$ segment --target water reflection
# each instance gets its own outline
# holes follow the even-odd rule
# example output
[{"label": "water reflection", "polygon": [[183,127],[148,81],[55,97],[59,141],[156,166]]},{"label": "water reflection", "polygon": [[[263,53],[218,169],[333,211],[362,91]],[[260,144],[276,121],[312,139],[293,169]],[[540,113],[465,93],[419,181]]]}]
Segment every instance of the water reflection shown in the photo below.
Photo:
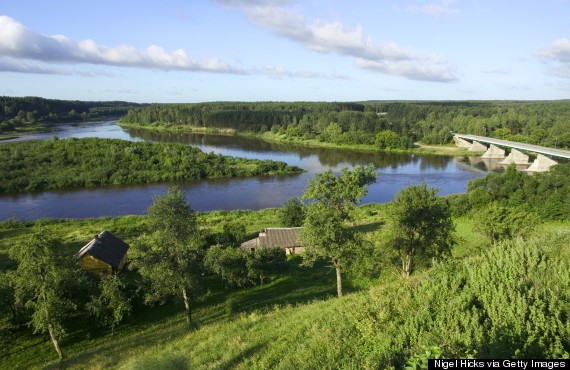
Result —
[{"label": "water reflection", "polygon": [[38,139],[48,139],[54,134],[61,138],[70,137],[94,137],[115,138],[134,141],[174,142],[195,146],[206,152],[212,152],[238,157],[279,160],[306,169],[308,173],[286,176],[261,176],[250,178],[190,181],[149,185],[110,187],[0,196],[0,220],[15,216],[22,219],[33,219],[45,217],[74,218],[143,214],[155,195],[164,194],[170,185],[176,184],[185,192],[193,208],[200,211],[243,209],[257,209],[280,206],[288,199],[302,194],[308,182],[315,174],[330,169],[338,173],[342,168],[372,163],[378,168],[379,175],[376,183],[371,185],[363,202],[388,202],[403,188],[425,182],[430,186],[439,188],[442,195],[466,191],[467,182],[474,178],[486,175],[488,169],[485,163],[471,157],[457,158],[442,156],[393,153],[372,153],[323,148],[309,148],[289,144],[264,142],[253,138],[185,133],[171,133],[120,128],[112,121],[103,122],[59,125],[58,129],[32,136]]}]

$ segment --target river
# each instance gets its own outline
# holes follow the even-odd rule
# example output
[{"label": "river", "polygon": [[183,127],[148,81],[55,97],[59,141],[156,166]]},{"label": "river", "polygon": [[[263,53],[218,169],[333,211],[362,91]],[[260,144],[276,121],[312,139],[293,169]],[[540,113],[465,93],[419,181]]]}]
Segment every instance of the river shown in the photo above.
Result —
[{"label": "river", "polygon": [[[55,135],[60,138],[73,137],[79,138],[88,137],[115,138],[134,141],[175,142],[191,145],[205,151],[246,158],[279,160],[306,169],[306,173],[295,175],[209,180],[186,181],[176,183],[186,194],[193,209],[198,211],[246,209],[258,209],[281,206],[288,199],[302,194],[310,177],[329,169],[339,173],[342,168],[371,163],[378,167],[377,182],[369,186],[368,194],[363,198],[362,203],[389,202],[401,190],[408,186],[426,182],[428,186],[439,188],[441,195],[464,192],[469,180],[487,175],[487,167],[473,158],[462,158],[447,156],[381,153],[368,153],[346,150],[304,147],[264,142],[253,138],[196,134],[179,134],[132,129],[123,129],[117,125],[115,120],[56,125],[47,132],[1,142],[35,139],[48,139]],[[62,218],[82,218],[139,214],[144,214],[156,195],[163,195],[174,182],[149,185],[108,187],[0,195],[0,221],[13,216],[23,220],[30,220],[47,217]]]}]

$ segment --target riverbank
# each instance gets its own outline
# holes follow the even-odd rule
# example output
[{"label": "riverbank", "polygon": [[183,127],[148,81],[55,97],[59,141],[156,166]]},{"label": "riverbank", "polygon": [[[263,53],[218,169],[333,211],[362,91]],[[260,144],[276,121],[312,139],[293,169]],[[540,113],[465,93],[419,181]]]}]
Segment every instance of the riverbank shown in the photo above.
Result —
[{"label": "riverbank", "polygon": [[302,147],[323,148],[349,150],[372,153],[377,152],[420,154],[445,155],[448,156],[461,156],[474,155],[463,148],[456,147],[452,145],[426,145],[419,143],[414,144],[415,148],[407,149],[379,150],[375,145],[357,144],[339,144],[321,141],[313,139],[305,139],[291,138],[284,134],[280,134],[267,131],[261,134],[248,131],[240,131],[229,128],[224,128],[206,127],[183,125],[173,125],[158,123],[147,125],[128,123],[118,121],[117,123],[120,127],[162,132],[181,133],[192,133],[212,135],[239,136],[253,138],[265,141],[271,143],[278,143],[292,145]]}]

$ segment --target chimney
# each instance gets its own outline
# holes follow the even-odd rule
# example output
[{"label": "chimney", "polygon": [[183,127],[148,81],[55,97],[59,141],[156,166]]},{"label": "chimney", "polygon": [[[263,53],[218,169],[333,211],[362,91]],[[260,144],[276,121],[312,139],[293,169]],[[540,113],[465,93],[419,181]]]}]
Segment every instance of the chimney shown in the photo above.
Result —
[{"label": "chimney", "polygon": [[97,233],[94,238],[95,239],[95,243],[98,243],[99,241],[99,237]]}]

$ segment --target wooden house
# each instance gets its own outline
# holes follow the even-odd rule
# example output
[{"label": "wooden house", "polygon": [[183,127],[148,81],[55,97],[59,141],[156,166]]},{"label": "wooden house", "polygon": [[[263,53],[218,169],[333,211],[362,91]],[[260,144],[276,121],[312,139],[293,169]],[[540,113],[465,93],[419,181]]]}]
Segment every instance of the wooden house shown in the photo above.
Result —
[{"label": "wooden house", "polygon": [[111,274],[119,272],[123,267],[127,259],[127,253],[129,245],[105,229],[86,245],[80,249],[76,256],[85,270],[92,273],[99,274],[106,273]]},{"label": "wooden house", "polygon": [[240,249],[251,251],[260,248],[280,247],[285,249],[287,254],[292,254],[299,253],[304,251],[303,242],[298,238],[299,232],[304,228],[300,227],[295,227],[291,228],[267,228],[260,232],[258,237],[245,242],[240,245]]}]

